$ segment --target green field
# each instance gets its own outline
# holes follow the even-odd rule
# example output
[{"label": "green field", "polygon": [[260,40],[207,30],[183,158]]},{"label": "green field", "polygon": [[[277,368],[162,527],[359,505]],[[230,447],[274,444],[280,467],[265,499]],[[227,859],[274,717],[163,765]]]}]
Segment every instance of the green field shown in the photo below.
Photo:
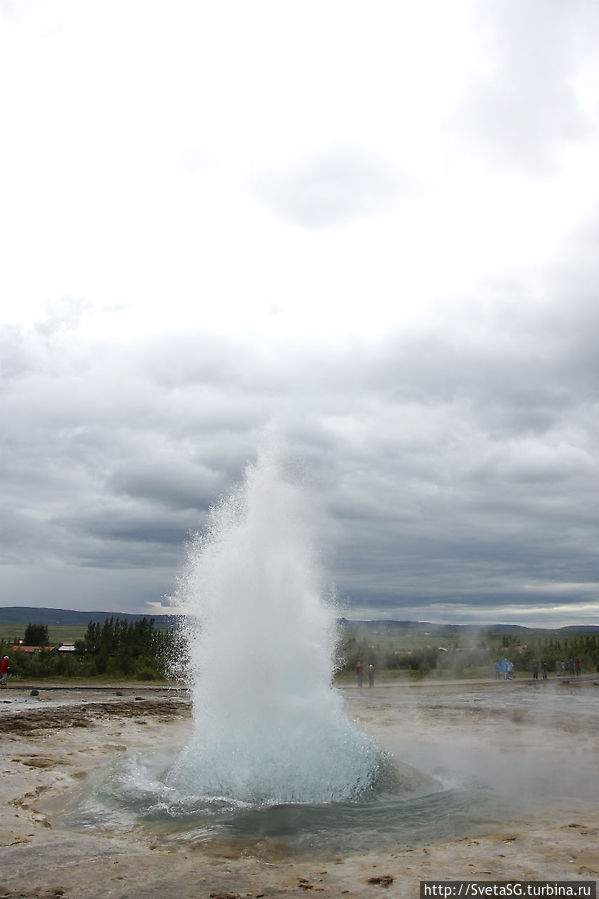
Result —
[{"label": "green field", "polygon": [[[50,625],[48,627],[49,641],[50,645],[58,645],[67,641],[74,641],[84,638],[87,628],[83,626],[76,626]],[[14,642],[14,638],[23,639],[25,631],[26,625],[4,625],[0,624],[0,640],[10,643]]]}]

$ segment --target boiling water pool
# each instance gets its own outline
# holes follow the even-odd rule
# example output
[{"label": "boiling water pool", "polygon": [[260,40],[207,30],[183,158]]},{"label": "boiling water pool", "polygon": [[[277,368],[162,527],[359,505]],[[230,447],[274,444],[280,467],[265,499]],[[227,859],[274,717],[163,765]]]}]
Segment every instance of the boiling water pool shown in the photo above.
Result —
[{"label": "boiling water pool", "polygon": [[119,758],[117,763],[98,772],[94,780],[61,816],[64,825],[78,829],[120,832],[138,829],[142,838],[155,838],[164,843],[195,844],[226,840],[251,844],[258,840],[272,841],[292,851],[361,852],[395,844],[412,846],[473,833],[505,814],[498,794],[480,781],[446,781],[426,775],[396,760],[389,759],[371,791],[360,800],[319,804],[301,803],[268,806],[180,795],[167,785],[167,774],[175,754],[157,751],[151,754],[137,752]]}]

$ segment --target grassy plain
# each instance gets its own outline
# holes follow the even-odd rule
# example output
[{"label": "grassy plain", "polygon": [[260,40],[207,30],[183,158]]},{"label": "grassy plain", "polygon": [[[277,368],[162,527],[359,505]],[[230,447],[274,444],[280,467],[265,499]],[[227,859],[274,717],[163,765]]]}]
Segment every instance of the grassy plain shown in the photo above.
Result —
[{"label": "grassy plain", "polygon": [[[48,625],[49,641],[50,645],[58,645],[66,641],[73,641],[84,638],[87,628],[86,626],[68,625]],[[9,624],[0,624],[0,640],[7,642],[13,642],[14,638],[23,639],[25,631],[26,624],[21,625]]]}]

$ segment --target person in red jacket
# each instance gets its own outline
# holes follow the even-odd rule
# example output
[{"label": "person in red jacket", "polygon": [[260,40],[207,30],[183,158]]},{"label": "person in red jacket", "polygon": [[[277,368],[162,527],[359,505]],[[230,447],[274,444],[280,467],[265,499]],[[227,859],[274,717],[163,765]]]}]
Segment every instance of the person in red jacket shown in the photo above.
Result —
[{"label": "person in red jacket", "polygon": [[7,686],[7,675],[9,668],[9,660],[8,656],[4,656],[0,664],[0,686]]},{"label": "person in red jacket", "polygon": [[361,662],[357,662],[356,668],[357,686],[362,688],[363,680],[363,666]]}]

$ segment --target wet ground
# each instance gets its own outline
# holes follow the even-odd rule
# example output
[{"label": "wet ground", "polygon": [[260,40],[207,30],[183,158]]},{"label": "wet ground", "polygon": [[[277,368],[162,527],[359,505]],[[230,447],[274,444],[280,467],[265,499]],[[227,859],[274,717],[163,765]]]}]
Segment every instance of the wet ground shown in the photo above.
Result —
[{"label": "wet ground", "polygon": [[[434,683],[342,688],[346,712],[404,764],[442,784],[441,800],[475,781],[498,800],[483,816],[440,805],[436,822],[416,807],[410,827],[383,826],[371,840],[372,820],[354,821],[355,839],[335,849],[323,838],[306,846],[283,833],[261,832],[259,827],[211,835],[165,826],[165,821],[130,821],[122,827],[113,820],[77,820],[77,810],[95,782],[135,753],[172,753],[190,735],[190,704],[184,693],[146,689],[44,690],[32,698],[28,686],[0,693],[0,733],[3,745],[1,797],[5,811],[0,824],[0,896],[130,897],[299,896],[309,890],[333,896],[419,895],[419,879],[511,879],[595,879],[599,873],[599,778],[599,688],[591,677],[569,682],[555,678],[544,681]],[[333,815],[322,834],[341,826]]]}]

